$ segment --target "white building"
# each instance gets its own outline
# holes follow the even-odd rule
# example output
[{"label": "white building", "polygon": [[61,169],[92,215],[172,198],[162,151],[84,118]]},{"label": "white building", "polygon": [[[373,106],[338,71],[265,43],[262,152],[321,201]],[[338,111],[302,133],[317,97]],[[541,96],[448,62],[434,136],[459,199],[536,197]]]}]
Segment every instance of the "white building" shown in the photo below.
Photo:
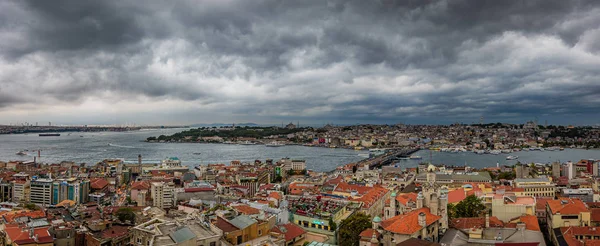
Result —
[{"label": "white building", "polygon": [[30,196],[30,202],[39,205],[52,205],[52,189],[53,179],[38,179],[31,181]]}]

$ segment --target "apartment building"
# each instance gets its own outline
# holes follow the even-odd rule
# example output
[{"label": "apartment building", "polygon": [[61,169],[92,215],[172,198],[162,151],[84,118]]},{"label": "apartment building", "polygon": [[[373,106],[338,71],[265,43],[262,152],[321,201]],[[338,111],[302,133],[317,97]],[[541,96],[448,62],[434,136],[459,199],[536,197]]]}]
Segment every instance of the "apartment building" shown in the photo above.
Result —
[{"label": "apartment building", "polygon": [[153,200],[153,206],[158,207],[163,209],[170,208],[174,206],[174,190],[175,188],[173,183],[159,182],[152,182],[151,185],[151,196]]},{"label": "apartment building", "polygon": [[552,198],[555,197],[556,185],[547,177],[540,177],[536,178],[518,178],[514,180],[515,189],[513,190],[517,195],[538,197],[548,197]]},{"label": "apartment building", "polygon": [[30,197],[29,201],[34,204],[46,206],[52,204],[52,190],[53,180],[51,179],[39,178],[41,179],[32,180],[30,186],[30,192],[29,197]]}]

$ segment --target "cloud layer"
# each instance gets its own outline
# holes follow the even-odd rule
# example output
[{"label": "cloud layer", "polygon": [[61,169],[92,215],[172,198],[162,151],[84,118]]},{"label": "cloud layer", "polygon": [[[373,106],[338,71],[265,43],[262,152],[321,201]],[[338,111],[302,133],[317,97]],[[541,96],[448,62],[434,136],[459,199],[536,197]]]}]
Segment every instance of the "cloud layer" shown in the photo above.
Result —
[{"label": "cloud layer", "polygon": [[520,122],[538,117],[553,123],[593,124],[600,120],[600,2],[551,0],[537,1],[424,1],[420,0],[338,1],[286,1],[268,0],[246,1],[225,0],[213,1],[104,1],[15,1],[0,1],[0,123],[47,121],[70,123],[109,123],[168,124],[223,121],[273,123],[292,120],[315,123],[442,123],[479,121],[482,116],[488,121]]}]

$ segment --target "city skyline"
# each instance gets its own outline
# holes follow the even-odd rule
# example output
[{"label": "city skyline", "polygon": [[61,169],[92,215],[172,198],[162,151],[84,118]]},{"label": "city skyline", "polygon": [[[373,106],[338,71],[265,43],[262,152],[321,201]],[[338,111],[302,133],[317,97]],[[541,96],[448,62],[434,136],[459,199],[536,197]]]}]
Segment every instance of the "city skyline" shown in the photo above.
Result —
[{"label": "city skyline", "polygon": [[162,2],[112,1],[92,2],[70,1],[49,2],[27,1],[0,1],[0,106],[0,125],[17,123],[94,124],[182,125],[218,122],[252,122],[260,124],[299,123],[308,125],[369,123],[374,124],[423,124],[478,123],[483,116],[484,123],[501,122],[521,124],[538,118],[539,124],[594,125],[600,123],[600,45],[600,3],[596,1],[334,1],[192,1]]}]

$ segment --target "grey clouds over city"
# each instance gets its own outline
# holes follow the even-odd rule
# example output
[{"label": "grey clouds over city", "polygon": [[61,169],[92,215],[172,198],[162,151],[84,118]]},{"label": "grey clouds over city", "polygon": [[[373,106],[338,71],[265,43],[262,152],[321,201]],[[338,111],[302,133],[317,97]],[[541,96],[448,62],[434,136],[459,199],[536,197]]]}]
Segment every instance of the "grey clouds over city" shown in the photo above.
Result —
[{"label": "grey clouds over city", "polygon": [[220,122],[246,122],[271,123],[298,121],[314,124],[333,122],[339,124],[368,123],[427,123],[478,122],[483,115],[486,121],[523,122],[537,118],[556,124],[600,124],[600,2],[552,0],[536,1],[388,1],[232,1],[10,1],[0,1],[0,124],[23,122],[47,122],[97,124],[180,124]]}]

